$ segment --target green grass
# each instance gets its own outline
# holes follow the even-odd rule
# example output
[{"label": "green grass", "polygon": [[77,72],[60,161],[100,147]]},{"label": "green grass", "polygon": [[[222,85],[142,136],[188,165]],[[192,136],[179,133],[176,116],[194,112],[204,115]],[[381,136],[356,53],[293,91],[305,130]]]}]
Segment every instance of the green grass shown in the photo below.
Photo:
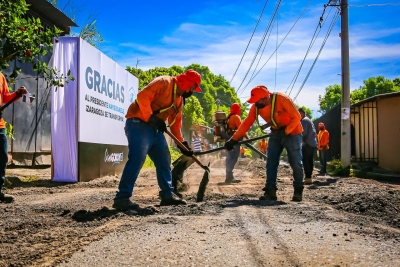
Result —
[{"label": "green grass", "polygon": [[[175,161],[175,160],[181,156],[181,153],[174,149],[170,146],[169,145],[169,149],[171,156],[171,162]],[[150,156],[146,156],[146,159],[144,163],[143,168],[153,168],[155,167],[154,162],[148,157]]]}]

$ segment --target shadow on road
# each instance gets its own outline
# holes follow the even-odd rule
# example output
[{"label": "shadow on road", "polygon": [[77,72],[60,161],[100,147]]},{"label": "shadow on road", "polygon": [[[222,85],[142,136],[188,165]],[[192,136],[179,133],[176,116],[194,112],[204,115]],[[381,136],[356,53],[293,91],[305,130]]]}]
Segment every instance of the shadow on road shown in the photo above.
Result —
[{"label": "shadow on road", "polygon": [[7,176],[6,178],[5,187],[11,189],[17,187],[22,187],[26,188],[31,187],[42,187],[51,188],[60,187],[72,184],[75,184],[73,183],[68,183],[54,182],[50,180],[42,180],[38,178],[39,177],[32,175],[34,176],[27,176],[23,178],[18,177],[14,176]]},{"label": "shadow on road", "polygon": [[85,222],[97,220],[101,220],[105,218],[113,217],[119,213],[123,213],[129,216],[146,216],[153,215],[153,214],[158,211],[153,207],[149,206],[151,207],[140,208],[133,210],[123,211],[113,210],[115,209],[110,210],[110,209],[106,207],[101,207],[103,208],[93,211],[81,210],[77,211],[72,215],[72,219],[78,222]]},{"label": "shadow on road", "polygon": [[337,182],[338,178],[327,178],[326,181],[318,181],[312,182],[314,183],[307,188],[309,189],[318,189],[320,187],[324,186],[328,186]]},{"label": "shadow on road", "polygon": [[256,206],[261,207],[270,206],[274,206],[287,205],[287,203],[282,201],[269,201],[251,200],[233,200],[235,201],[230,201],[224,205],[221,206],[224,208],[233,208],[241,206]]}]

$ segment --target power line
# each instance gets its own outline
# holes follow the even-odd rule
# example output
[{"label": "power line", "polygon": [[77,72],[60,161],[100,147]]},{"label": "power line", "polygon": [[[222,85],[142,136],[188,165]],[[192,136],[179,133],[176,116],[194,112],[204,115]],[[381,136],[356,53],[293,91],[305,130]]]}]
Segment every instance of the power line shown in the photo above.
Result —
[{"label": "power line", "polygon": [[394,2],[392,3],[376,4],[367,4],[353,5],[349,5],[349,7],[364,7],[379,6],[387,6],[400,5],[400,2]]},{"label": "power line", "polygon": [[337,10],[333,18],[326,35],[319,51],[311,67],[299,89],[296,95],[293,99],[294,102],[298,96],[303,88],[311,73],[322,51],[326,42],[336,23],[339,17],[340,12]]},{"label": "power line", "polygon": [[284,40],[285,40],[297,23],[305,12],[307,8],[308,8],[312,1],[313,0],[309,0],[309,1],[306,6],[301,13],[287,33],[278,46],[267,60],[260,69],[248,82],[245,87],[246,88],[250,83],[260,72],[265,66],[269,61],[278,49],[282,44]]},{"label": "power line", "polygon": [[[323,19],[327,6],[325,5],[321,16],[317,26],[316,27],[308,48],[306,53],[300,66],[285,92],[285,95],[288,91],[290,87],[290,90],[288,94],[290,96],[291,93],[294,87],[302,68],[311,49],[315,43],[320,32],[326,20]],[[327,16],[327,18],[328,18],[332,9],[331,7]]]},{"label": "power line", "polygon": [[263,15],[265,9],[268,2],[268,0],[266,0],[266,1],[263,8],[256,25],[251,36],[246,48],[238,65],[234,73],[232,78],[231,79],[230,84],[231,84],[240,66],[245,55],[253,37],[256,30],[260,22]]},{"label": "power line", "polygon": [[[267,27],[265,30],[259,45],[254,56],[250,65],[241,83],[236,91],[237,94],[246,79],[258,55],[260,50],[262,47],[266,37],[268,34],[268,38],[266,44],[265,42],[265,46],[269,39],[269,37],[268,32],[272,33],[272,24],[278,11],[282,0],[279,0],[275,9],[274,13],[269,22],[267,25]],[[271,28],[271,32],[270,30]]]}]

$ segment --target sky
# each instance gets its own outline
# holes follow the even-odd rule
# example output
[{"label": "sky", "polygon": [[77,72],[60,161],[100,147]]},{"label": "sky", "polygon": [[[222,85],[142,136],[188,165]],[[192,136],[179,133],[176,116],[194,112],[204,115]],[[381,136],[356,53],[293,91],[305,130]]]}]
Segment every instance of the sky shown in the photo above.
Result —
[{"label": "sky", "polygon": [[[81,27],[89,15],[97,20],[96,25],[104,40],[99,49],[122,66],[138,67],[144,70],[156,67],[186,66],[195,63],[206,66],[215,74],[224,76],[237,91],[242,102],[248,98],[253,87],[260,84],[267,86],[270,91],[286,92],[299,105],[311,108],[314,117],[320,116],[318,97],[324,94],[326,86],[341,83],[341,18],[337,20],[316,62],[315,60],[320,50],[336,11],[337,7],[327,7],[324,14],[322,27],[318,29],[319,20],[329,0],[281,1],[277,15],[270,28],[271,34],[265,32],[269,25],[279,1],[268,1],[266,5],[264,0],[204,0],[200,1],[120,0],[109,1],[103,0],[75,0],[75,20]],[[349,0],[350,89],[354,90],[363,85],[363,80],[381,75],[390,80],[400,76],[400,20],[396,18],[400,11],[400,3],[395,0]],[[306,54],[315,32],[319,32],[307,57]],[[269,40],[260,46],[263,36]],[[265,10],[260,20],[260,15],[265,5]],[[258,26],[252,38],[253,32],[258,21]],[[315,61],[313,71],[308,74]],[[297,73],[298,78],[292,86]],[[60,9],[64,8],[59,0]]]}]

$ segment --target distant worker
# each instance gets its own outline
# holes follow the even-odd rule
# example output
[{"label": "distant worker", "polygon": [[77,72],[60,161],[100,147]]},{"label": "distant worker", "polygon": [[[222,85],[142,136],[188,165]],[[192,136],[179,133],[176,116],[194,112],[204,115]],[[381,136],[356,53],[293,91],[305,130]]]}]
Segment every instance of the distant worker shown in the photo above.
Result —
[{"label": "distant worker", "polygon": [[173,194],[172,178],[171,173],[171,158],[168,146],[164,134],[167,129],[166,121],[167,119],[172,133],[188,148],[188,151],[180,149],[181,153],[189,157],[193,155],[193,150],[190,149],[188,143],[183,139],[181,131],[182,121],[182,111],[184,99],[191,96],[195,92],[201,92],[200,85],[201,81],[201,77],[199,73],[190,69],[184,73],[175,77],[171,76],[161,76],[154,79],[137,94],[137,98],[130,106],[126,115],[126,121],[125,132],[128,139],[128,160],[124,168],[117,192],[114,201],[113,208],[120,210],[136,209],[140,206],[130,201],[135,183],[147,155],[155,163],[158,184],[161,190],[159,194],[161,201],[160,205],[175,205],[186,204],[185,201]]},{"label": "distant worker", "polygon": [[239,128],[229,141],[224,146],[229,150],[233,149],[238,142],[245,134],[256,120],[258,124],[258,114],[268,123],[272,123],[267,154],[266,172],[267,177],[264,195],[260,197],[260,200],[277,200],[276,192],[277,190],[277,172],[281,153],[285,147],[288,154],[289,162],[293,171],[293,175],[294,179],[293,183],[294,189],[293,201],[301,201],[303,189],[303,172],[301,146],[302,144],[302,127],[300,122],[301,118],[300,115],[292,101],[288,96],[282,93],[272,93],[268,91],[267,87],[261,85],[254,87],[251,91],[251,97],[246,101],[252,105],[248,115]]},{"label": "distant worker", "polygon": [[304,109],[301,108],[298,110],[302,118],[301,123],[303,130],[303,136],[302,151],[303,161],[302,159],[304,169],[305,177],[305,184],[312,184],[312,174],[314,167],[314,155],[317,147],[316,132],[314,125],[310,119],[306,115]]},{"label": "distant worker", "polygon": [[[193,151],[194,153],[198,152],[202,152],[201,138],[197,135],[195,135],[193,140],[192,143],[193,147]],[[198,157],[200,157],[199,155]]]},{"label": "distant worker", "polygon": [[245,150],[243,146],[241,146],[240,149],[240,157],[243,158],[245,157]]},{"label": "distant worker", "polygon": [[[0,202],[10,203],[14,201],[14,197],[3,192],[3,188],[5,181],[6,170],[8,161],[8,142],[6,134],[5,126],[5,122],[2,117],[0,120],[0,148],[1,146],[0,155]],[[23,86],[22,86],[12,93],[10,93],[8,87],[7,82],[3,74],[0,71],[0,106],[9,102],[16,96],[22,97],[23,95],[27,93],[27,89]]]},{"label": "distant worker", "polygon": [[[230,150],[226,152],[226,176],[225,183],[238,183],[242,180],[234,178],[233,171],[234,167],[238,160],[240,152],[240,146],[237,146]],[[238,129],[242,122],[240,117],[241,109],[239,103],[233,103],[231,107],[230,112],[227,118],[227,133],[230,138]],[[243,136],[248,136],[245,132]]]},{"label": "distant worker", "polygon": [[326,129],[324,123],[320,122],[318,125],[318,129],[319,131],[317,135],[316,136],[318,143],[318,149],[321,167],[319,174],[323,175],[326,174],[327,156],[327,150],[329,150],[329,133]]},{"label": "distant worker", "polygon": [[[265,156],[267,151],[268,145],[268,143],[264,137],[262,140],[258,142],[258,147],[261,152],[262,152]],[[260,154],[260,159],[264,159],[263,158]]]}]

